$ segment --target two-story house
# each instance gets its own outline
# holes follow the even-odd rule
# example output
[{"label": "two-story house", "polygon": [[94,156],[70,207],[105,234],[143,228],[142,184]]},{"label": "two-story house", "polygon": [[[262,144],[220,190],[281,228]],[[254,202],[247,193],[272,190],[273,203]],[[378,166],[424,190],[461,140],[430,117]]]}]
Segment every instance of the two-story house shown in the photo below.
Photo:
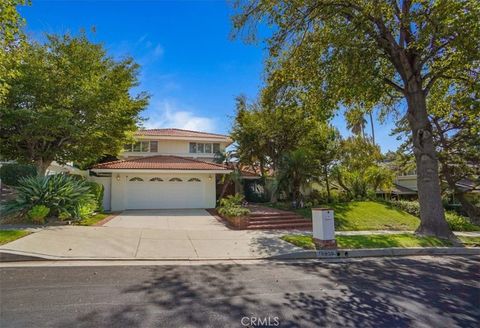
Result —
[{"label": "two-story house", "polygon": [[153,129],[138,131],[135,136],[136,142],[125,146],[119,160],[96,165],[91,169],[105,187],[104,206],[113,211],[120,211],[130,209],[173,209],[196,208],[214,208],[216,201],[216,175],[232,172],[223,165],[212,162],[216,152],[222,151],[233,142],[228,136],[217,134],[177,129]]}]

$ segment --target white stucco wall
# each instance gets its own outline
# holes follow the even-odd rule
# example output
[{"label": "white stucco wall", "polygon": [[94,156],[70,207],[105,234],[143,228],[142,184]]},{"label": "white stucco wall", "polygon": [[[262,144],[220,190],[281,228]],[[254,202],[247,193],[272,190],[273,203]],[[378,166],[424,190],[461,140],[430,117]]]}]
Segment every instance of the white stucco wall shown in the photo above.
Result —
[{"label": "white stucco wall", "polygon": [[[202,141],[194,140],[190,141],[182,140],[158,140],[158,152],[155,153],[151,152],[124,152],[119,156],[126,157],[151,156],[158,155],[172,155],[183,156],[208,159],[209,158],[214,158],[215,154],[213,153],[189,153],[189,146],[190,142],[220,143],[220,150],[223,152],[227,145],[228,144],[220,142]],[[156,140],[155,139],[148,139],[143,140]]]},{"label": "white stucco wall", "polygon": [[[203,173],[160,173],[156,174],[136,173],[112,173],[111,187],[111,211],[122,211],[126,209],[127,201],[127,194],[126,190],[127,186],[127,181],[133,177],[139,177],[146,181],[153,177],[159,177],[167,182],[170,178],[177,177],[185,181],[180,183],[188,183],[187,180],[191,178],[199,178],[204,185],[204,204],[203,208],[214,208],[216,204],[216,193],[215,174]],[[163,182],[157,182],[161,184]],[[188,198],[188,195],[184,196]]]}]

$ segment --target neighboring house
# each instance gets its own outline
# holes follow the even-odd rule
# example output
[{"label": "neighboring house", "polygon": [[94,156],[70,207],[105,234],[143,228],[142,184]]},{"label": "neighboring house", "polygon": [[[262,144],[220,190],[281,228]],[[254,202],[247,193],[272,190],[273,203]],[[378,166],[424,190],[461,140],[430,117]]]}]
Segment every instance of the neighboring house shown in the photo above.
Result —
[{"label": "neighboring house", "polygon": [[233,142],[228,136],[217,134],[177,129],[153,129],[138,131],[135,135],[136,143],[126,145],[123,152],[120,156],[120,160],[95,165],[91,170],[94,176],[93,180],[105,185],[104,204],[104,209],[114,211],[120,211],[128,209],[171,209],[194,208],[214,208],[216,204],[216,176],[232,172],[226,166],[212,162],[216,152],[221,152]]}]

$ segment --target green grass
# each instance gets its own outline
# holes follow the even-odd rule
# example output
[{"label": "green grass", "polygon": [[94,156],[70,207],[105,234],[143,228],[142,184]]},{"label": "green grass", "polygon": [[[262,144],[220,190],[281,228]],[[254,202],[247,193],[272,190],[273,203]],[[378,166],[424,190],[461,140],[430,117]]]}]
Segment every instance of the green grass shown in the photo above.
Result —
[{"label": "green grass", "polygon": [[[337,231],[383,230],[388,230],[411,231],[415,230],[420,222],[418,218],[392,206],[381,202],[365,201],[356,201],[347,203],[339,203],[316,206],[319,207],[328,207],[334,209],[335,223],[335,227]],[[299,214],[307,218],[311,218],[311,208],[295,209],[295,211]],[[283,204],[276,204],[275,207],[283,209],[287,209]]]},{"label": "green grass", "polygon": [[2,245],[10,242],[30,234],[30,232],[22,230],[0,230],[0,245]]},{"label": "green grass", "polygon": [[[420,237],[410,234],[394,234],[390,235],[366,235],[344,236],[336,236],[337,243],[339,248],[355,249],[364,248],[387,248],[398,247],[402,248],[413,247],[442,247],[451,246],[451,242],[431,237]],[[287,235],[280,238],[283,240],[289,242],[297,246],[307,249],[316,249],[311,236],[299,235]]]},{"label": "green grass", "polygon": [[465,246],[478,247],[480,247],[480,237],[463,236],[459,236],[459,238]]},{"label": "green grass", "polygon": [[87,218],[82,220],[78,222],[78,225],[85,226],[90,226],[94,225],[99,222],[106,218],[107,217],[111,214],[99,213]]}]

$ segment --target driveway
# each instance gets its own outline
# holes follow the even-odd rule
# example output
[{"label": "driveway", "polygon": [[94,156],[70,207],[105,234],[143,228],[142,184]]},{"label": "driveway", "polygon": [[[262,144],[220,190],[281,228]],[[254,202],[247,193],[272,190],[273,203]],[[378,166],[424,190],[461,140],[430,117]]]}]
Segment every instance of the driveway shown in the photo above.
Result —
[{"label": "driveway", "polygon": [[112,227],[130,228],[151,229],[174,230],[184,230],[229,231],[227,227],[203,209],[179,209],[177,210],[135,210],[125,211],[108,222],[103,226]]},{"label": "driveway", "polygon": [[184,260],[213,259],[241,259],[264,258],[277,255],[300,251],[301,249],[277,238],[286,232],[264,231],[240,231],[230,230],[205,210],[150,210],[148,211],[126,211],[102,226],[96,227],[67,226],[46,228],[0,247],[0,251],[33,256],[38,256],[55,259],[180,259]]}]

